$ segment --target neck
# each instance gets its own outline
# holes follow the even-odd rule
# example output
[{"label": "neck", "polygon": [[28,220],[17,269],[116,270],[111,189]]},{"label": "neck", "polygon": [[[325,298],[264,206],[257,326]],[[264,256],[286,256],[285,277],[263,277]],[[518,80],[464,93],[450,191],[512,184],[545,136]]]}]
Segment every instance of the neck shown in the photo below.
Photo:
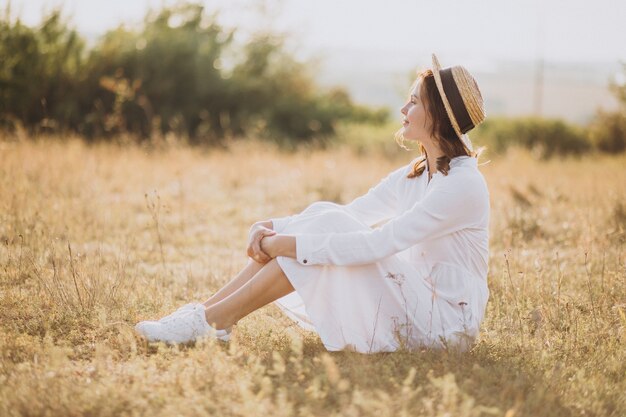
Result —
[{"label": "neck", "polygon": [[438,158],[445,155],[438,147],[431,142],[430,146],[424,145],[425,150],[426,154],[429,172],[430,175],[434,174],[437,170],[437,164],[436,162]]}]

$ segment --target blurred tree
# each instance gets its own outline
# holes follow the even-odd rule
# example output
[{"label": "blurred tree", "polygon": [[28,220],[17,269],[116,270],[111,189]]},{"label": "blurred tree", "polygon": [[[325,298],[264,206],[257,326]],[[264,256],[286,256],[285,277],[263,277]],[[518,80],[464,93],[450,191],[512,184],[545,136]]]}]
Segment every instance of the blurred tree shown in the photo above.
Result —
[{"label": "blurred tree", "polygon": [[196,140],[201,126],[205,124],[204,132],[210,132],[219,138],[225,133],[220,118],[224,96],[229,90],[216,64],[223,50],[232,40],[232,32],[224,32],[213,17],[206,19],[201,5],[185,4],[147,15],[143,32],[129,31],[121,27],[106,34],[102,41],[92,50],[87,65],[87,90],[97,97],[87,118],[97,125],[103,123],[102,112],[113,115],[112,122],[89,128],[90,132],[99,129],[109,133],[117,133],[123,130],[130,131],[144,137],[149,136],[153,127],[157,127],[161,132],[174,132]]},{"label": "blurred tree", "polygon": [[590,140],[600,151],[608,153],[618,153],[626,151],[626,114],[623,112],[610,112],[598,111],[594,119],[590,124],[589,133]]},{"label": "blurred tree", "polygon": [[234,30],[226,30],[217,23],[217,14],[208,15],[201,4],[182,3],[148,13],[140,29],[128,29],[122,26],[110,31],[90,50],[86,51],[82,40],[61,18],[60,10],[52,12],[38,28],[30,28],[11,20],[8,11],[0,23],[0,97],[0,120],[6,127],[18,121],[32,129],[51,128],[76,130],[88,138],[107,137],[121,133],[130,133],[143,140],[155,133],[174,133],[194,143],[216,144],[228,136],[258,135],[282,142],[295,142],[333,135],[337,120],[384,122],[388,112],[355,105],[344,90],[319,91],[308,66],[287,53],[283,37],[267,32],[258,34],[242,46],[234,45]]},{"label": "blurred tree", "polygon": [[584,129],[569,125],[562,120],[529,117],[516,119],[498,118],[489,118],[476,129],[475,136],[479,138],[480,143],[497,152],[505,151],[509,146],[516,145],[534,151],[542,158],[549,158],[556,155],[581,154],[591,149],[591,145],[585,135]]},{"label": "blurred tree", "polygon": [[[626,82],[619,82],[613,80],[608,84],[611,90],[619,101],[619,107],[617,111],[609,112],[599,110],[594,119],[590,124],[589,133],[590,140],[600,151],[608,153],[618,153],[626,151]],[[622,63],[622,80],[626,80],[626,63]]]},{"label": "blurred tree", "polygon": [[19,19],[12,23],[7,9],[5,16],[0,21],[0,104],[0,120],[4,126],[11,127],[17,120],[28,126],[44,128],[56,125],[64,126],[76,124],[79,104],[75,98],[77,93],[84,43],[73,29],[68,28],[59,11],[54,11],[46,17],[36,30],[23,26]]},{"label": "blurred tree", "polygon": [[621,109],[623,112],[626,111],[626,62],[622,62],[622,74],[620,83],[614,79],[609,84],[610,88],[614,93],[619,101],[622,107]]}]

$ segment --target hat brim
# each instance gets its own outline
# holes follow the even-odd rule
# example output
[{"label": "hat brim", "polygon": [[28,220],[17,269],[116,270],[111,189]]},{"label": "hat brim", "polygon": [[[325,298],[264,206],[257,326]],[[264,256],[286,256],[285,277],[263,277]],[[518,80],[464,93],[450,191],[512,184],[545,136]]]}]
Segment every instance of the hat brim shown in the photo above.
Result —
[{"label": "hat brim", "polygon": [[446,112],[448,115],[453,128],[457,136],[470,152],[474,150],[471,142],[467,134],[463,134],[460,129],[451,107],[443,86],[440,73],[441,69],[441,66],[435,54],[432,54],[432,70],[435,80],[436,85],[442,99]]}]

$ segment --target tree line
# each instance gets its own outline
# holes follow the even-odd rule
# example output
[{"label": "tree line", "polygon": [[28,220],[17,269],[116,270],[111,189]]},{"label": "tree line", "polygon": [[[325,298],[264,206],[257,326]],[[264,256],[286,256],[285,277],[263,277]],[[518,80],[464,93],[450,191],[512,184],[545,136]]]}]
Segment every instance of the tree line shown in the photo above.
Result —
[{"label": "tree line", "polygon": [[[385,124],[389,118],[388,108],[375,109],[354,104],[345,89],[335,88],[324,90],[316,86],[310,65],[298,60],[287,51],[284,35],[268,32],[258,33],[243,44],[235,41],[236,29],[226,29],[218,23],[218,12],[211,14],[200,4],[183,3],[146,13],[142,26],[135,28],[121,27],[108,31],[91,47],[63,16],[61,9],[53,10],[34,28],[11,17],[9,5],[0,17],[0,129],[7,131],[23,128],[32,134],[47,133],[77,133],[89,141],[115,138],[122,134],[138,141],[148,140],[156,135],[172,134],[193,144],[216,145],[231,137],[253,137],[267,138],[290,146],[317,138],[330,138],[337,132],[338,125]],[[626,85],[613,82],[610,87],[621,105],[613,112],[599,111],[586,127],[577,127],[560,120],[529,118],[489,118],[476,132],[477,138],[495,150],[503,150],[512,144],[540,150],[543,156],[585,153],[594,149],[610,153],[624,152],[626,148]],[[626,77],[626,63],[622,71]]]},{"label": "tree line", "polygon": [[8,130],[21,126],[34,133],[49,132],[75,132],[90,140],[110,138],[121,133],[129,134],[138,140],[148,139],[154,134],[175,133],[194,143],[217,144],[226,137],[253,135],[283,141],[296,142],[333,135],[338,121],[384,123],[388,118],[388,110],[355,105],[346,91],[340,88],[322,90],[316,86],[306,63],[300,62],[287,51],[284,37],[274,33],[260,33],[242,45],[234,42],[235,29],[226,29],[218,23],[217,14],[208,14],[202,5],[187,3],[148,12],[140,29],[121,27],[109,31],[90,47],[58,10],[51,11],[37,27],[30,27],[11,17],[8,7],[0,22],[0,128]]}]

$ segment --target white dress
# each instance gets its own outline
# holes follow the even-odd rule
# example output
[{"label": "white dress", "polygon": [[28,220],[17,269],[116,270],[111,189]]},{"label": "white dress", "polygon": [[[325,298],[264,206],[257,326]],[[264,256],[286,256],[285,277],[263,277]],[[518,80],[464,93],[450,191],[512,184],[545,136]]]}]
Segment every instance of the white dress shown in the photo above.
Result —
[{"label": "white dress", "polygon": [[[297,258],[277,256],[278,263],[296,291],[275,301],[276,305],[305,329],[316,331],[328,351],[349,350],[366,353],[425,347],[436,348],[454,347],[465,350],[471,346],[477,337],[489,295],[487,283],[489,245],[489,195],[486,183],[473,157],[461,156],[451,159],[448,176],[437,171],[429,182],[427,169],[419,178],[406,178],[417,159],[391,173],[366,194],[345,205],[328,202],[314,202],[300,214],[272,219],[274,229],[279,233],[296,236]],[[380,227],[371,227],[385,220],[389,220]]]}]

